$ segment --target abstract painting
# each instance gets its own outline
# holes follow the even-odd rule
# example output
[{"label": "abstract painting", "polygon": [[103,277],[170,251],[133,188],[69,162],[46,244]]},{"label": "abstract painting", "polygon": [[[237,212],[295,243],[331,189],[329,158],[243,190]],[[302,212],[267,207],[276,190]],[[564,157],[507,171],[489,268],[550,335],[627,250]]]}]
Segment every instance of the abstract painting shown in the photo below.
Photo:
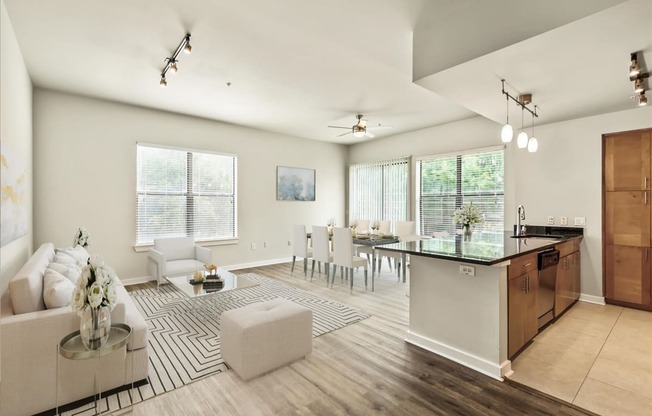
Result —
[{"label": "abstract painting", "polygon": [[0,246],[4,246],[9,243],[27,234],[29,210],[27,198],[28,198],[28,174],[27,161],[20,151],[11,147],[11,143],[4,142],[0,144],[0,188],[1,192],[0,209]]},{"label": "abstract painting", "polygon": [[295,168],[291,167],[277,166],[277,200],[296,201],[315,201],[315,176],[316,174],[314,169]]}]

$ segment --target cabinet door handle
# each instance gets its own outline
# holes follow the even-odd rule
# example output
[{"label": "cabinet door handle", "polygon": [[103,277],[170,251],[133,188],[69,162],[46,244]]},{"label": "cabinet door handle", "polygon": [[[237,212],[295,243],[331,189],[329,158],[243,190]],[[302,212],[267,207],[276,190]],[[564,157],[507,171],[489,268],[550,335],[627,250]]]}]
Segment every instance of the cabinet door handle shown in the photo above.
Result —
[{"label": "cabinet door handle", "polygon": [[647,190],[648,184],[648,179],[647,175],[644,179],[644,189]]},{"label": "cabinet door handle", "polygon": [[647,205],[647,191],[645,191],[644,194],[644,205]]}]

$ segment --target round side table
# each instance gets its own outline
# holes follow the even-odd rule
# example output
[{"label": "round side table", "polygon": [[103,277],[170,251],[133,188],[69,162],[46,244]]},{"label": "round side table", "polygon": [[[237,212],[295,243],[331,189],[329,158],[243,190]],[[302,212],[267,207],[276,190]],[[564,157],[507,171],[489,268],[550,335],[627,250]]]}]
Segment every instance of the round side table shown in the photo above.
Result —
[{"label": "round side table", "polygon": [[[67,359],[76,360],[82,360],[96,358],[98,361],[94,376],[94,384],[97,394],[94,394],[96,414],[100,414],[97,408],[97,404],[101,399],[102,392],[100,380],[97,373],[100,366],[101,357],[109,354],[121,348],[126,346],[130,338],[132,331],[131,326],[121,323],[111,325],[108,341],[101,347],[94,350],[87,350],[82,341],[79,330],[73,332],[65,336],[57,346],[58,355]],[[56,382],[56,406],[55,411],[57,415],[60,415],[58,405],[59,357],[57,357]],[[133,353],[131,356],[131,389],[133,395]],[[131,406],[133,406],[133,397],[131,401]]]}]

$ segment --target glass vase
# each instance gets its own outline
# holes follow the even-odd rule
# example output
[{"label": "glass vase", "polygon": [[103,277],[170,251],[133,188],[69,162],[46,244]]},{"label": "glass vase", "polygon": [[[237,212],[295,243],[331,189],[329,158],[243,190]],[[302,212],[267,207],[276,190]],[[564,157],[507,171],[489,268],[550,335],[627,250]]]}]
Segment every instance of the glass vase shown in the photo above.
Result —
[{"label": "glass vase", "polygon": [[464,241],[471,241],[472,237],[472,230],[471,225],[464,225],[463,228],[463,237]]},{"label": "glass vase", "polygon": [[81,317],[80,326],[80,336],[85,347],[89,350],[93,350],[101,348],[107,341],[110,333],[111,323],[110,309],[106,306],[102,306],[95,308],[89,306],[84,309]]}]

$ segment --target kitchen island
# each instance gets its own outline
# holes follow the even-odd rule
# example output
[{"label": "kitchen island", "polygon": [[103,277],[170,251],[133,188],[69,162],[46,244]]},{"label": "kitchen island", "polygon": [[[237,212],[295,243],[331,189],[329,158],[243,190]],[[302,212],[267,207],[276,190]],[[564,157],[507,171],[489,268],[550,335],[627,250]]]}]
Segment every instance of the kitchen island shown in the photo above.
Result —
[{"label": "kitchen island", "polygon": [[409,326],[406,341],[500,380],[511,373],[511,362],[508,358],[508,266],[524,256],[555,247],[566,240],[581,239],[581,235],[575,232],[554,237],[514,238],[508,233],[475,232],[471,241],[467,241],[460,235],[387,245],[382,248],[410,255],[410,299]]}]

